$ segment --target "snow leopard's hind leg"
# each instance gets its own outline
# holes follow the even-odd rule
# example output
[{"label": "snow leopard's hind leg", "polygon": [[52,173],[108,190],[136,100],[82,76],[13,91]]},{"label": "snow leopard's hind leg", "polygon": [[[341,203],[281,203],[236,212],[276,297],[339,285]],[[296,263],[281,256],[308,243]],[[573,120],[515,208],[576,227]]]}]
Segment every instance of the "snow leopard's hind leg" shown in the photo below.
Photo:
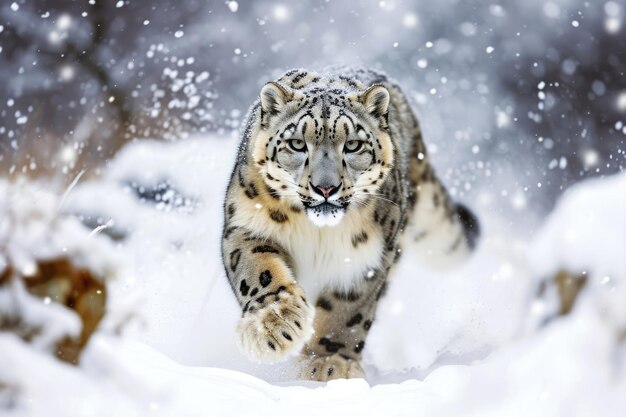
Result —
[{"label": "snow leopard's hind leg", "polygon": [[[429,162],[422,140],[417,140],[415,154],[410,157],[409,174],[413,195],[412,210],[404,236],[404,247],[416,254],[421,261],[430,266],[439,267],[453,266],[465,260],[477,246],[480,234],[480,225],[477,217],[466,206],[454,202],[438,178]],[[419,131],[415,136],[420,137]]]}]

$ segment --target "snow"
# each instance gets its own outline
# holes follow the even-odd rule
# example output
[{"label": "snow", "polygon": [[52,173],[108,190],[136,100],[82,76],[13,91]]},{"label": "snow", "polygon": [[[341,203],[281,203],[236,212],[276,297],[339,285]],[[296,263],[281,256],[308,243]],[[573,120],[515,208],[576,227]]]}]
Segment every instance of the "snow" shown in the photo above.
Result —
[{"label": "snow", "polygon": [[[624,247],[624,195],[626,175],[584,182],[567,193],[536,237],[519,238],[494,209],[479,212],[485,234],[476,254],[461,268],[443,271],[428,270],[411,259],[410,248],[406,248],[388,292],[383,300],[364,351],[367,379],[341,380],[326,384],[295,381],[292,364],[260,365],[249,361],[237,350],[234,332],[240,312],[223,272],[219,251],[223,196],[237,148],[236,137],[208,136],[176,142],[141,141],[129,144],[112,160],[100,179],[79,182],[67,195],[62,211],[79,216],[109,242],[126,267],[109,286],[108,316],[88,346],[79,367],[62,364],[11,335],[0,333],[0,410],[7,416],[263,415],[314,415],[327,414],[461,416],[621,416],[626,406],[626,350],[616,337],[624,328]],[[599,284],[589,286],[570,315],[540,327],[530,316],[546,314],[538,305],[552,300],[535,300],[537,283],[562,268],[585,271]],[[121,336],[114,328],[125,318]],[[576,239],[570,239],[567,231],[574,231]]]}]

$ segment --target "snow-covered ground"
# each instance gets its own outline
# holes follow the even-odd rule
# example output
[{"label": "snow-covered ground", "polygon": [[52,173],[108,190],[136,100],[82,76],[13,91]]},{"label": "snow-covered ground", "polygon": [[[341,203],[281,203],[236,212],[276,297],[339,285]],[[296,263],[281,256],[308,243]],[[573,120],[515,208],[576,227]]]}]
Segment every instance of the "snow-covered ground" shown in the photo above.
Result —
[{"label": "snow-covered ground", "polygon": [[[626,302],[626,185],[626,175],[581,184],[566,194],[538,235],[529,241],[518,239],[492,207],[476,207],[486,232],[475,256],[458,270],[430,271],[413,261],[407,247],[390,288],[381,305],[364,353],[368,380],[341,380],[324,384],[296,381],[289,363],[270,366],[251,363],[235,347],[234,329],[240,313],[223,273],[219,250],[223,195],[235,155],[236,138],[208,137],[173,143],[142,141],[126,146],[111,163],[100,180],[79,183],[69,194],[63,208],[114,240],[124,269],[109,285],[109,314],[87,349],[79,368],[66,365],[29,347],[12,335],[0,334],[0,411],[7,415],[49,416],[84,415],[157,415],[168,416],[243,415],[331,414],[457,416],[623,416],[626,412]],[[587,275],[590,280],[570,315],[539,325],[554,313],[555,292],[547,291],[542,299],[536,297],[539,284],[562,268]]]}]

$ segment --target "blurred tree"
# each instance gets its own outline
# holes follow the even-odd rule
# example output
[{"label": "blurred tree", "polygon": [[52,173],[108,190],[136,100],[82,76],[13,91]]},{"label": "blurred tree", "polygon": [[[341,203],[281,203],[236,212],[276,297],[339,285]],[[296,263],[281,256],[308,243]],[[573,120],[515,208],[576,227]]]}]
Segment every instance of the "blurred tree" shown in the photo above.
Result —
[{"label": "blurred tree", "polygon": [[203,5],[199,2],[190,2],[183,8],[184,12],[171,15],[161,13],[175,4],[161,4],[165,10],[161,10],[149,2],[137,2],[40,0],[28,2],[5,3],[0,7],[1,73],[8,82],[0,89],[8,105],[0,114],[3,132],[10,139],[0,142],[1,154],[12,156],[11,161],[5,160],[5,166],[22,160],[22,171],[60,169],[64,173],[95,165],[111,156],[128,140],[139,137],[175,138],[211,126],[210,110],[214,96],[208,72],[196,68],[194,57],[174,54],[166,42],[178,39],[184,31],[179,30]]}]

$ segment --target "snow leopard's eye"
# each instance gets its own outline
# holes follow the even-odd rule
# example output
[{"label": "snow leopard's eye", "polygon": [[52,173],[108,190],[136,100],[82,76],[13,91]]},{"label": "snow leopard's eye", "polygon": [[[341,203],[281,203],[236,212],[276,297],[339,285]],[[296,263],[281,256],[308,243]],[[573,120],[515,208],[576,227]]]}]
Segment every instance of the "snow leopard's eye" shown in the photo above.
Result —
[{"label": "snow leopard's eye", "polygon": [[344,148],[344,149],[346,153],[350,153],[359,151],[362,147],[364,142],[363,141],[355,140],[350,140],[345,143]]},{"label": "snow leopard's eye", "polygon": [[302,152],[306,151],[306,143],[304,140],[298,139],[292,139],[287,141],[291,149],[298,152]]}]

